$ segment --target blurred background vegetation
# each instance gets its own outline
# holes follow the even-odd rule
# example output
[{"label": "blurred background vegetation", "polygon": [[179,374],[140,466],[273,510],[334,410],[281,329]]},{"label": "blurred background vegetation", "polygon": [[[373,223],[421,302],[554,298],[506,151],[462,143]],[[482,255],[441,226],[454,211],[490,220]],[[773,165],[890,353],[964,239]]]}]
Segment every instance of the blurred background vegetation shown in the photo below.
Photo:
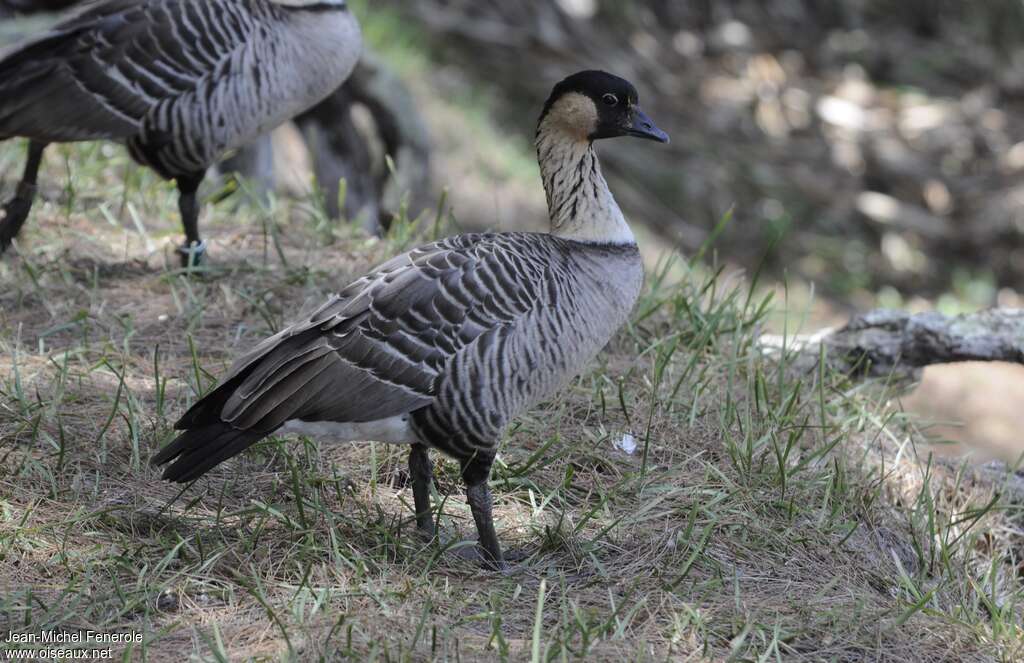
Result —
[{"label": "blurred background vegetation", "polygon": [[671,135],[674,143],[664,150],[617,143],[601,151],[617,195],[633,220],[648,226],[667,245],[693,253],[730,208],[735,218],[715,244],[721,259],[753,271],[764,257],[771,274],[812,281],[840,308],[862,308],[877,301],[899,307],[918,297],[938,301],[943,309],[1016,303],[1024,268],[1021,235],[1024,224],[1024,121],[1024,4],[1019,0],[988,0],[982,3],[933,0],[645,0],[625,3],[608,0],[385,0],[379,4],[395,12],[388,28],[421,46],[428,58],[429,88],[447,96],[448,78],[465,78],[521,146],[525,162],[537,110],[552,82],[575,69],[600,67],[635,81],[644,107]]}]

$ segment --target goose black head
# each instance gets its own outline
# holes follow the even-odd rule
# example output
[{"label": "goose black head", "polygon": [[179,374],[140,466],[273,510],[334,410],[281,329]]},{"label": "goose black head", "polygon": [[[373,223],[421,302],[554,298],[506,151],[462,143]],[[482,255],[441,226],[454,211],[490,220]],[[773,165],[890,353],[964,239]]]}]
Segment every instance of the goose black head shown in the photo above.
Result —
[{"label": "goose black head", "polygon": [[669,136],[655,125],[638,106],[638,93],[634,86],[624,79],[602,71],[590,70],[580,72],[565,79],[556,85],[546,103],[540,119],[541,127],[547,122],[580,139],[590,141],[621,136],[629,136],[669,143]]}]

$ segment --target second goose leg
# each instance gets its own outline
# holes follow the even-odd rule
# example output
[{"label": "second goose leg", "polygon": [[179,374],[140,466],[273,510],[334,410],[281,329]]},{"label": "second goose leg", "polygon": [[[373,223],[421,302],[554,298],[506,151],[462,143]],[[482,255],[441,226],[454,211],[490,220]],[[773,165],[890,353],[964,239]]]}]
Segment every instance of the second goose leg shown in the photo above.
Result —
[{"label": "second goose leg", "polygon": [[3,206],[4,215],[0,222],[0,253],[4,252],[20,231],[29,214],[37,189],[37,177],[43,154],[47,144],[31,140],[28,150],[28,156],[22,179],[19,183],[14,197]]},{"label": "second goose leg", "polygon": [[200,264],[206,249],[206,243],[199,238],[198,226],[199,204],[197,198],[197,191],[205,173],[194,173],[190,175],[176,177],[176,181],[179,192],[179,208],[186,238],[184,244],[178,249],[181,259],[182,267],[188,268]]},{"label": "second goose leg", "polygon": [[428,453],[428,448],[422,444],[414,444],[409,454],[409,467],[415,505],[417,528],[426,538],[433,538],[436,532],[432,512],[430,495],[433,478],[432,467]]}]

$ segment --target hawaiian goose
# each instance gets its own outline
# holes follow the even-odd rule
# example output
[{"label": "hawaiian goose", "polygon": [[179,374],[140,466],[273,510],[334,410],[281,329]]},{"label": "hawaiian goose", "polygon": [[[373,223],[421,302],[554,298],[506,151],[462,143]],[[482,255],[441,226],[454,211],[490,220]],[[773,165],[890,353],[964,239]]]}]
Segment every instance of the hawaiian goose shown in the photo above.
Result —
[{"label": "hawaiian goose", "polygon": [[199,208],[195,194],[208,166],[228,150],[234,149],[313,105],[335,90],[350,74],[362,50],[359,26],[342,0],[103,0],[88,7],[43,35],[26,42],[0,56],[0,140],[16,137],[30,138],[25,172],[0,224],[0,252],[7,248],[27,218],[35,193],[40,160],[47,143],[107,139],[125,143],[134,159],[177,183],[186,243],[180,249],[183,264],[195,263],[205,250],[197,229]]},{"label": "hawaiian goose", "polygon": [[388,261],[347,287],[306,319],[263,341],[238,360],[220,385],[194,405],[175,425],[182,433],[152,459],[156,465],[172,461],[163,478],[187,483],[277,430],[345,440],[372,440],[411,445],[409,461],[418,529],[433,536],[430,497],[432,471],[427,449],[434,448],[458,459],[485,558],[498,566],[504,562],[492,520],[488,475],[502,431],[512,418],[551,394],[593,358],[626,319],[640,292],[644,272],[635,240],[602,175],[593,143],[597,139],[628,135],[665,142],[669,139],[637,106],[637,92],[629,82],[601,71],[586,71],[567,78],[554,88],[540,119],[535,142],[550,210],[551,233],[464,234],[419,247]]}]

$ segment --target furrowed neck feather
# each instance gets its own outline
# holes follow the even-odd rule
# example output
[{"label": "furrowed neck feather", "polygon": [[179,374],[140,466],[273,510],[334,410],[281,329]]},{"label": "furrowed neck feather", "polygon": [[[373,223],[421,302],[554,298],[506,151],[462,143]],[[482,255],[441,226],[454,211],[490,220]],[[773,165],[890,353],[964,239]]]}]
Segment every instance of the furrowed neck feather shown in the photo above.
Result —
[{"label": "furrowed neck feather", "polygon": [[592,141],[569,133],[556,123],[543,119],[538,129],[536,143],[541,174],[547,197],[552,234],[558,236],[579,241],[596,243],[635,244],[635,239],[603,176]]}]

